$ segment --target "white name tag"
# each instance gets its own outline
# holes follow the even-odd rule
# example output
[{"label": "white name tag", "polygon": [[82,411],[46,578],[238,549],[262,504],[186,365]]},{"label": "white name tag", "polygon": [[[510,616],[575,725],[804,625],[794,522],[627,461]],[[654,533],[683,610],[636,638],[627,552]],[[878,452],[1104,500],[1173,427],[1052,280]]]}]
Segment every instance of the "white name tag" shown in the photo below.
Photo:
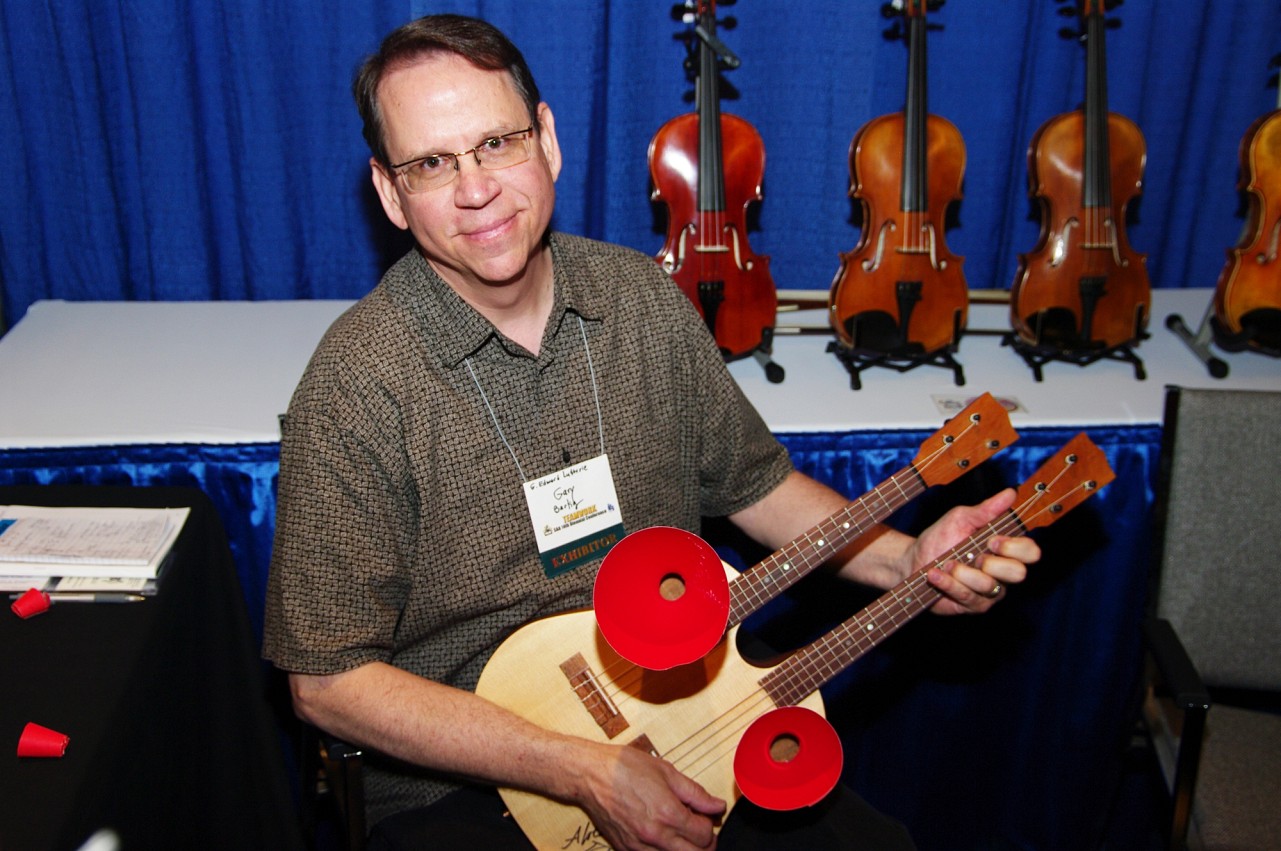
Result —
[{"label": "white name tag", "polygon": [[524,483],[523,488],[542,564],[549,579],[558,576],[588,561],[602,557],[625,533],[617,496],[607,455],[603,454]]}]

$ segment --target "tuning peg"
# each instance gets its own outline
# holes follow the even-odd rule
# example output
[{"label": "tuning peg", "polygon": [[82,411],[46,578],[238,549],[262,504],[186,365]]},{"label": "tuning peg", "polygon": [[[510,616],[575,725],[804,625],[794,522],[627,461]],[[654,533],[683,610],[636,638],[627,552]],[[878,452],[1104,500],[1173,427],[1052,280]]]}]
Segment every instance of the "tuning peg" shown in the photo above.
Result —
[{"label": "tuning peg", "polygon": [[720,5],[724,7],[725,6],[730,6],[736,4],[737,0],[721,0]]},{"label": "tuning peg", "polygon": [[1067,39],[1085,39],[1086,35],[1083,31],[1071,28],[1065,27],[1059,30],[1059,37]]},{"label": "tuning peg", "polygon": [[891,0],[891,2],[886,2],[880,7],[881,15],[886,18],[894,18],[899,17],[902,13],[902,0]]},{"label": "tuning peg", "polygon": [[691,23],[696,10],[696,6],[693,0],[686,0],[686,2],[676,4],[671,8],[670,13],[673,20],[680,21],[684,23]]},{"label": "tuning peg", "polygon": [[901,19],[893,21],[895,22],[883,32],[883,38],[888,41],[895,41],[904,38],[904,31],[901,25]]},{"label": "tuning peg", "polygon": [[730,16],[718,21],[718,23],[721,28],[731,30],[736,28],[738,22],[736,17]]}]

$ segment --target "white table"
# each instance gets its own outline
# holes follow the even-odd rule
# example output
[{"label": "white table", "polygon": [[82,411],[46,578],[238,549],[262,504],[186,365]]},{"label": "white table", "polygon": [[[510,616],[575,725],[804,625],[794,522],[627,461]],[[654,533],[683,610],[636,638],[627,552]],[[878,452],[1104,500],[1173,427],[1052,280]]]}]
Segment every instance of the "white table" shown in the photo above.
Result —
[{"label": "white table", "polygon": [[[278,441],[278,420],[318,339],[350,301],[235,302],[37,302],[0,342],[0,376],[4,376],[0,421],[0,449],[168,443],[225,444]],[[1085,367],[1056,362],[1045,364],[1041,383],[1018,355],[993,335],[966,335],[955,357],[964,369],[965,386],[955,386],[951,371],[926,365],[903,373],[879,367],[862,372],[862,390],[851,390],[849,372],[826,348],[831,334],[777,335],[773,359],[787,371],[783,383],[769,383],[761,366],[749,358],[731,363],[730,370],[774,432],[792,432],[931,428],[941,422],[948,404],[986,391],[1019,404],[1012,417],[1016,427],[1159,423],[1165,384],[1281,390],[1281,361],[1251,353],[1223,355],[1231,370],[1227,379],[1217,380],[1164,325],[1166,314],[1177,312],[1195,326],[1209,302],[1210,290],[1159,290],[1154,293],[1151,337],[1136,349],[1149,377],[1136,381],[1131,364],[1104,360]],[[971,308],[970,329],[1008,330],[1007,307],[979,303]],[[823,325],[823,310],[782,314],[780,324]]]}]

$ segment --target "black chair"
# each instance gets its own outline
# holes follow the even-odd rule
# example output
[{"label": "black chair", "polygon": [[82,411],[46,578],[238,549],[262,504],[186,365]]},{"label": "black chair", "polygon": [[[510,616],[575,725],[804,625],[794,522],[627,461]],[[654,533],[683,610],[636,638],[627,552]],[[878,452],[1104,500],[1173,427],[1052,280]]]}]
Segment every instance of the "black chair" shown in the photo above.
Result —
[{"label": "black chair", "polygon": [[308,842],[313,848],[320,848],[321,823],[334,824],[338,845],[345,851],[363,851],[366,840],[366,827],[363,776],[363,753],[361,749],[340,740],[310,725],[302,724],[299,766],[302,785],[302,808],[305,831]]},{"label": "black chair", "polygon": [[1281,392],[1212,390],[1171,387],[1167,389],[1161,465],[1157,492],[1152,594],[1144,634],[1148,656],[1142,719],[1147,741],[1161,767],[1169,804],[1168,848],[1257,849],[1281,847],[1281,617],[1278,613],[1281,543]]}]

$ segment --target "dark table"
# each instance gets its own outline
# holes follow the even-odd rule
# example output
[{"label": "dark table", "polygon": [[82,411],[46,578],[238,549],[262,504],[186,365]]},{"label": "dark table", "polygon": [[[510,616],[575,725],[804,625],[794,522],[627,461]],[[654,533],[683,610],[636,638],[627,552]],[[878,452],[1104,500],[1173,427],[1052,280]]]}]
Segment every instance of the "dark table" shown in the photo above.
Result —
[{"label": "dark table", "polygon": [[[57,486],[0,487],[0,504],[157,507],[188,506],[192,509],[155,597],[129,604],[56,604],[44,614],[22,621],[5,606],[0,622],[0,850],[9,851],[75,850],[100,827],[116,831],[122,849],[216,848],[223,849],[288,849],[301,847],[300,832],[267,683],[222,525],[210,500],[197,489]],[[30,720],[71,737],[65,756],[59,759],[18,759],[15,751],[22,727]]]}]

